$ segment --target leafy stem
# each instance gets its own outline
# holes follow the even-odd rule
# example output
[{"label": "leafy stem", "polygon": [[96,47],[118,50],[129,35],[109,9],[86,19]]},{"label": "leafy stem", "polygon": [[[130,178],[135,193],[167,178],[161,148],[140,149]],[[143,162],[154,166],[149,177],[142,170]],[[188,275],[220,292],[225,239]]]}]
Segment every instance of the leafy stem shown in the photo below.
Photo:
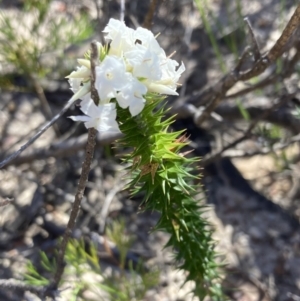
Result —
[{"label": "leafy stem", "polygon": [[211,296],[215,300],[225,300],[219,282],[219,267],[215,260],[216,255],[211,235],[211,229],[202,215],[206,208],[196,197],[199,185],[195,182],[200,178],[192,174],[194,164],[198,162],[199,158],[188,158],[181,152],[183,147],[187,145],[183,131],[173,132],[167,131],[174,118],[164,120],[165,110],[161,103],[164,99],[160,96],[149,95],[143,111],[136,117],[132,118],[128,111],[118,107],[118,114],[120,129],[125,135],[119,142],[124,147],[130,149],[130,153],[123,159],[131,163],[132,179],[129,185],[133,195],[139,193],[144,192],[143,204],[145,209],[159,211],[161,215],[155,229],[169,233],[170,237],[165,247],[172,247],[175,253],[174,258],[178,268],[188,272],[187,281],[191,280],[195,282],[194,294],[202,300],[207,296]]}]

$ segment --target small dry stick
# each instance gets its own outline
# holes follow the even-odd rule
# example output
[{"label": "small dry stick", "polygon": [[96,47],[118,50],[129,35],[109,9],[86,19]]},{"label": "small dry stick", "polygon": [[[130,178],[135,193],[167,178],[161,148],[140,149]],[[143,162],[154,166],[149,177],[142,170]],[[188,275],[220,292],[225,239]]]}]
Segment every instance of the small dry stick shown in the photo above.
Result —
[{"label": "small dry stick", "polygon": [[[29,72],[29,78],[31,81],[36,94],[37,94],[38,98],[40,101],[42,107],[42,111],[47,120],[51,120],[52,115],[53,117],[52,111],[45,94],[43,88],[39,82],[35,77],[34,75]],[[60,131],[58,126],[56,125],[58,124],[53,124],[53,128],[55,132],[56,136],[60,137]]]},{"label": "small dry stick", "polygon": [[241,158],[252,157],[258,155],[264,155],[285,149],[294,143],[299,143],[300,141],[300,134],[293,136],[288,142],[282,143],[277,143],[275,144],[271,147],[264,147],[258,150],[253,151],[241,150],[233,149],[235,150],[228,150],[223,153],[223,156],[231,158]]},{"label": "small dry stick", "polygon": [[[85,154],[85,159],[82,165],[82,170],[77,189],[68,224],[62,240],[62,241],[57,257],[57,269],[52,282],[47,290],[47,294],[51,296],[57,288],[63,274],[65,265],[64,264],[64,257],[68,241],[70,237],[75,226],[76,220],[80,209],[81,201],[83,197],[93,157],[97,131],[93,128],[88,129],[88,137]],[[93,41],[91,45],[91,97],[97,106],[99,102],[99,97],[94,85],[95,85],[95,68],[99,59],[99,56],[97,42]]]},{"label": "small dry stick", "polygon": [[261,56],[261,54],[259,48],[258,43],[255,36],[253,29],[249,20],[247,16],[244,20],[248,28],[250,44],[251,44],[251,50],[252,50],[255,62],[259,60]]},{"label": "small dry stick", "polygon": [[143,23],[143,27],[149,29],[153,26],[151,26],[153,19],[154,15],[156,7],[157,7],[157,2],[159,1],[155,0],[152,0],[151,2],[148,10]]},{"label": "small dry stick", "polygon": [[68,102],[60,112],[52,118],[52,120],[47,123],[31,138],[15,152],[8,157],[0,163],[0,169],[12,161],[17,157],[34,142],[49,128],[73,105],[73,102]]},{"label": "small dry stick", "polygon": [[263,112],[263,113],[250,123],[248,128],[244,134],[243,135],[232,142],[223,147],[222,149],[218,151],[218,150],[205,156],[201,161],[201,166],[206,166],[216,160],[221,156],[223,152],[236,146],[240,143],[247,139],[251,136],[252,132],[252,130],[257,126],[258,122],[262,120],[273,111],[279,108],[285,103],[291,99],[295,96],[294,92],[293,94],[286,95],[281,98],[279,102]]},{"label": "small dry stick", "polygon": [[283,52],[285,48],[285,46],[291,37],[295,30],[300,24],[300,5],[299,3],[294,13],[281,35],[267,55],[269,61],[274,62]]},{"label": "small dry stick", "polygon": [[[251,69],[241,72],[240,72],[239,68],[241,64],[239,61],[234,70],[225,75],[217,84],[204,90],[199,94],[191,97],[190,102],[195,104],[205,98],[209,103],[202,113],[197,116],[195,123],[199,126],[209,117],[212,112],[218,105],[225,96],[228,90],[232,87],[239,81],[246,81],[264,72],[271,64],[275,62],[278,57],[280,57],[285,50],[286,45],[292,36],[296,29],[300,24],[300,4],[298,4],[297,8],[282,33],[279,39],[275,43],[268,53],[258,58],[259,50],[255,51],[256,60]],[[251,40],[254,42],[252,27],[249,32],[250,32]],[[244,59],[244,54],[240,59]],[[249,25],[246,19],[246,21],[249,29]]]}]

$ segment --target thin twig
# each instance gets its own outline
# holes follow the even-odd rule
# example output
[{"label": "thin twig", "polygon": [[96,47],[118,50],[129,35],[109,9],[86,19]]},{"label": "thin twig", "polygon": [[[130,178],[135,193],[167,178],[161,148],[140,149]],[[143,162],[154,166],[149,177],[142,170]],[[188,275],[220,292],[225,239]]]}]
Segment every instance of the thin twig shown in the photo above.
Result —
[{"label": "thin twig", "polygon": [[242,89],[241,90],[234,93],[228,95],[223,98],[225,99],[230,99],[242,96],[258,89],[261,89],[271,84],[276,82],[281,75],[279,74],[272,74],[272,75],[249,87]]},{"label": "thin twig", "polygon": [[[87,133],[80,136],[68,139],[69,140],[54,143],[42,148],[33,149],[25,154],[18,157],[11,161],[6,164],[6,167],[10,165],[18,166],[25,163],[29,163],[36,160],[43,160],[50,157],[58,158],[67,157],[73,154],[77,153],[85,148],[88,134]],[[101,135],[97,135],[96,140],[96,146],[98,147],[109,144],[118,139],[122,137],[122,134],[113,134],[109,134]]]},{"label": "thin twig", "polygon": [[95,69],[99,63],[99,54],[98,45],[97,41],[93,41],[91,44],[91,55],[90,59],[91,63],[91,97],[97,107],[98,106],[100,99],[99,101],[99,97],[96,87],[95,89],[96,71]]},{"label": "thin twig", "polygon": [[242,54],[242,55],[237,64],[235,68],[235,72],[240,72],[244,64],[251,55],[251,47],[249,46],[247,47],[246,47]]},{"label": "thin twig", "polygon": [[255,62],[259,60],[261,58],[261,54],[259,48],[258,43],[255,36],[252,26],[247,16],[244,20],[248,28],[249,33],[249,37],[251,45],[251,47],[253,54]]},{"label": "thin twig", "polygon": [[144,28],[151,29],[151,27],[156,7],[157,7],[157,0],[152,0],[151,2],[148,10],[144,20],[143,25]]},{"label": "thin twig", "polygon": [[[299,133],[300,123],[300,119],[293,115],[290,109],[286,107],[282,107],[278,110],[274,110],[266,116],[264,117],[263,121],[277,125],[286,129],[296,135]],[[223,105],[216,108],[216,113],[220,114],[225,120],[229,120],[231,123],[235,120],[239,120],[243,119],[240,110],[237,106]],[[258,107],[253,106],[245,108],[249,115],[251,120],[255,119],[257,116],[261,116],[265,111],[268,108],[264,106]]]},{"label": "thin twig", "polygon": [[269,52],[267,55],[267,57],[270,62],[274,62],[278,57],[282,55],[283,51],[286,44],[291,37],[295,30],[299,25],[300,21],[300,5],[299,3],[293,15],[286,26],[281,35]]},{"label": "thin twig", "polygon": [[[90,128],[88,131],[88,136],[85,154],[85,159],[82,165],[82,169],[76,193],[69,220],[58,252],[57,259],[57,269],[52,282],[47,290],[47,294],[52,295],[52,292],[56,290],[63,274],[65,265],[64,264],[64,257],[68,241],[71,235],[76,223],[76,219],[78,215],[80,209],[81,201],[83,197],[94,153],[95,143],[97,132],[95,128]],[[95,80],[95,68],[99,59],[99,56],[97,42],[93,41],[91,45],[91,96],[96,105],[99,101],[98,93],[96,96],[97,91],[94,86]]]},{"label": "thin twig", "polygon": [[[31,82],[40,102],[42,107],[42,111],[47,120],[51,120],[52,115],[53,117],[52,111],[49,104],[45,94],[43,88],[39,82],[35,77],[35,76],[30,73],[29,72],[29,77]],[[53,128],[56,135],[57,136],[59,137],[60,135],[60,131],[58,126],[56,125],[58,124],[53,124]]]},{"label": "thin twig", "polygon": [[241,136],[225,146],[220,150],[217,150],[211,153],[206,156],[201,160],[201,164],[202,166],[206,166],[219,158],[225,151],[234,147],[237,145],[250,137],[252,133],[252,131],[256,126],[258,122],[262,120],[273,111],[279,108],[280,107],[289,100],[293,98],[296,94],[291,94],[283,96],[279,102],[268,109],[266,109],[263,113],[250,123],[245,133]]},{"label": "thin twig", "polygon": [[249,70],[242,72],[239,71],[239,67],[240,63],[237,64],[236,68],[224,76],[222,78],[218,83],[213,86],[209,87],[203,91],[199,94],[192,97],[189,102],[196,104],[203,99],[200,99],[207,96],[209,103],[203,112],[197,116],[196,123],[198,125],[202,124],[204,120],[208,118],[213,110],[214,110],[225,96],[228,90],[232,87],[239,81],[245,81],[250,79],[262,73],[284,52],[286,44],[289,40],[297,27],[300,23],[300,4],[299,4],[280,37],[275,43],[269,52],[265,55],[260,57]]},{"label": "thin twig", "polygon": [[56,290],[62,276],[64,269],[64,257],[68,241],[70,237],[75,226],[76,221],[79,211],[81,202],[87,182],[91,164],[93,158],[95,142],[96,132],[95,128],[91,128],[88,132],[88,139],[86,149],[86,156],[84,161],[82,165],[82,169],[81,174],[77,188],[77,189],[69,220],[64,234],[63,239],[58,252],[57,259],[57,269],[53,281],[49,287],[49,292]]},{"label": "thin twig", "polygon": [[[86,144],[87,137],[88,133],[83,135],[63,141],[54,143],[46,147],[31,150],[30,152],[20,156],[9,162],[6,166],[13,165],[17,166],[18,165],[31,162],[37,160],[45,159],[51,157],[60,158],[67,157],[78,152],[78,151],[83,150]],[[280,126],[290,131],[296,135],[299,131],[300,125],[300,120],[295,117],[288,109],[279,109],[281,110],[273,111],[264,118],[264,121]],[[238,106],[222,105],[216,108],[216,113],[220,115],[225,120],[235,121],[242,118]],[[97,135],[96,142],[96,147],[100,147],[104,145],[107,145],[120,138],[123,134],[111,134],[103,135]],[[178,118],[193,118],[198,109],[189,103],[181,107],[180,114],[177,115]],[[265,107],[258,107],[253,106],[249,107],[245,107],[251,119],[255,119],[256,116],[261,116],[266,109]]]},{"label": "thin twig", "polygon": [[69,109],[72,105],[74,103],[70,102],[71,103],[68,102],[60,112],[56,115],[47,123],[31,138],[15,152],[8,157],[0,163],[0,169],[6,165],[17,157],[34,142],[50,127]]},{"label": "thin twig", "polygon": [[268,77],[262,80],[256,84],[244,89],[226,96],[223,98],[226,99],[235,98],[244,95],[257,89],[260,89],[265,87],[277,81],[281,78],[287,78],[291,76],[295,70],[296,63],[300,60],[300,43],[298,42],[295,46],[296,50],[297,50],[293,57],[289,60],[284,63],[284,68],[283,72],[274,74],[272,74]]},{"label": "thin twig", "polygon": [[274,152],[282,150],[288,147],[294,143],[296,143],[300,142],[300,134],[299,134],[295,136],[294,136],[288,141],[284,143],[279,143],[275,144],[271,147],[264,147],[258,150],[252,151],[242,150],[237,149],[224,151],[223,154],[224,157],[233,158],[239,158],[252,157],[258,155],[265,155]]}]

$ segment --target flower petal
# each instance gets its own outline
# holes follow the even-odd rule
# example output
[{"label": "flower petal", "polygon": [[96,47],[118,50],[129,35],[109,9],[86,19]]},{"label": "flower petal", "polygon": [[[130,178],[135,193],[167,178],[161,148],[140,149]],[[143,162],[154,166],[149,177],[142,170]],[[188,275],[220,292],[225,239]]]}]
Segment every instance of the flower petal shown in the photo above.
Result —
[{"label": "flower petal", "polygon": [[140,101],[136,101],[129,106],[129,110],[131,114],[132,117],[133,115],[133,117],[139,114],[143,109],[145,105],[145,100],[146,99],[142,98],[140,99],[138,100]]},{"label": "flower petal", "polygon": [[96,67],[96,77],[95,86],[98,91],[101,102],[105,102],[108,99],[115,98],[117,91],[122,89],[127,83],[128,77],[126,73],[124,60],[120,58],[113,56],[107,55],[100,65]]},{"label": "flower petal", "polygon": [[90,92],[90,86],[91,86],[90,82],[88,82],[84,84],[83,85],[72,97],[68,102],[74,102],[76,100],[81,98]]},{"label": "flower petal", "polygon": [[77,62],[81,65],[89,69],[91,69],[91,65],[90,60],[84,59],[77,59]]},{"label": "flower petal", "polygon": [[153,82],[151,82],[146,84],[148,88],[149,91],[152,92],[163,94],[170,95],[179,95],[175,90],[171,88],[166,85],[161,84]]},{"label": "flower petal", "polygon": [[72,119],[73,121],[77,121],[86,122],[90,120],[91,118],[89,116],[85,116],[81,115],[83,116],[69,116],[68,118]]}]

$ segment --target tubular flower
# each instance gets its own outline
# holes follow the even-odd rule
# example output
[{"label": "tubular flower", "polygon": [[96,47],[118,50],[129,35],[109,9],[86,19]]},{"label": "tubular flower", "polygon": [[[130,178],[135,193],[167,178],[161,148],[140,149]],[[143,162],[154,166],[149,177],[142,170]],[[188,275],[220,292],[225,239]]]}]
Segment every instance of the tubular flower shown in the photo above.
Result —
[{"label": "tubular flower", "polygon": [[67,78],[69,78],[69,83],[71,88],[70,88],[74,94],[72,98],[68,101],[72,102],[78,99],[82,99],[86,95],[89,99],[90,85],[90,62],[87,60],[82,59],[78,59],[78,63],[82,66],[76,68],[78,69],[77,70],[72,72]]},{"label": "tubular flower", "polygon": [[143,109],[144,108],[145,100],[143,97],[144,93],[145,95],[147,91],[147,87],[140,82],[134,77],[132,76],[129,77],[126,86],[117,94],[116,98],[120,107],[125,108],[129,107],[129,110],[131,114],[131,116],[135,116],[139,114]]},{"label": "tubular flower", "polygon": [[87,116],[70,116],[70,118],[75,121],[81,121],[85,123],[86,128],[94,128],[101,133],[120,133],[119,127],[116,121],[116,111],[114,103],[105,104],[97,106],[95,105],[94,101],[90,99],[86,99],[81,102],[81,111]]},{"label": "tubular flower", "polygon": [[[176,91],[178,81],[182,73],[185,69],[183,64],[176,70],[179,64],[174,60],[167,57],[164,51],[160,46],[152,32],[144,28],[130,29],[122,22],[111,18],[104,30],[105,40],[109,43],[109,47],[104,47],[99,43],[100,54],[98,66],[96,68],[96,74],[95,87],[98,92],[100,100],[99,107],[90,105],[89,110],[82,110],[90,100],[90,61],[87,59],[79,59],[78,62],[80,66],[68,76],[71,89],[74,94],[70,101],[72,102],[78,99],[82,99],[81,110],[87,115],[79,118],[72,117],[73,120],[84,121],[87,127],[95,127],[95,124],[100,125],[95,121],[96,115],[104,110],[102,106],[106,104],[117,103],[122,108],[128,108],[130,113],[133,117],[141,113],[145,105],[147,93],[151,92],[160,95],[179,95]],[[92,113],[91,108],[98,108]],[[96,123],[92,122],[93,119]]]}]

